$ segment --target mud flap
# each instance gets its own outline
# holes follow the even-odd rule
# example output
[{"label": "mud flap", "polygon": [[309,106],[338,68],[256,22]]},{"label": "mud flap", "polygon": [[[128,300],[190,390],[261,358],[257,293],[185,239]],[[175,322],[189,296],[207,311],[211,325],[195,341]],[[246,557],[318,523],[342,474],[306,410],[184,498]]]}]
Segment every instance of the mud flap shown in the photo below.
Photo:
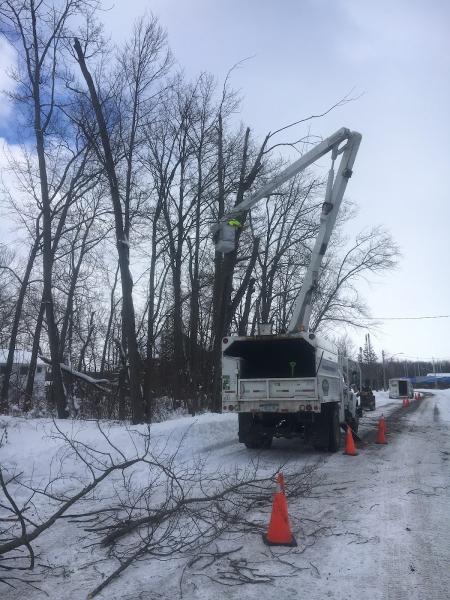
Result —
[{"label": "mud flap", "polygon": [[[351,428],[352,434],[355,441],[361,442],[363,441],[361,437]],[[347,431],[348,424],[346,423],[341,423],[340,425],[342,430],[345,432]]]}]

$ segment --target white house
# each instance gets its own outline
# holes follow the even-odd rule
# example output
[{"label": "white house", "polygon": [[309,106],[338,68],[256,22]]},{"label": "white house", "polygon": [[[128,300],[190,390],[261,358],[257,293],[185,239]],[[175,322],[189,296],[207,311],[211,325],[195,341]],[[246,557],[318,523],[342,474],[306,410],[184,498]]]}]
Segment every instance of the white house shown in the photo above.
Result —
[{"label": "white house", "polygon": [[[21,349],[15,349],[14,358],[10,383],[9,398],[11,402],[18,403],[23,397],[23,393],[25,389],[31,358],[31,352]],[[47,366],[38,358],[36,368],[33,392],[33,396],[37,397],[45,395],[45,385]],[[6,369],[6,365],[8,353],[8,349],[0,349],[0,381],[3,381],[3,375]]]}]

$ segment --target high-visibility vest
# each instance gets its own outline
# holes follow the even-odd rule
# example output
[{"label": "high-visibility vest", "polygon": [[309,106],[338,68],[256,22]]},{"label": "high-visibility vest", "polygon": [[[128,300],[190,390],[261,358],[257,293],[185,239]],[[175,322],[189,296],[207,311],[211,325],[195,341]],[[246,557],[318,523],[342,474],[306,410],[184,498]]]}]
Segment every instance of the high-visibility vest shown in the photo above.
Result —
[{"label": "high-visibility vest", "polygon": [[241,227],[241,222],[236,219],[231,219],[226,223],[229,225],[233,227]]}]

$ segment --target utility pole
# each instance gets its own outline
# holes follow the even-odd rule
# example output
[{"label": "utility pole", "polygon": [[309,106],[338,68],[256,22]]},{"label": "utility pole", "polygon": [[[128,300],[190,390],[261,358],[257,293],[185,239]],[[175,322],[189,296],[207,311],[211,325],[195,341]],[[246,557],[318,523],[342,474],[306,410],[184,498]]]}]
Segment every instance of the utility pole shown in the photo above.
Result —
[{"label": "utility pole", "polygon": [[346,367],[347,385],[348,389],[350,389],[350,384],[349,367],[349,358],[347,355],[346,360]]},{"label": "utility pole", "polygon": [[362,389],[362,368],[363,354],[362,347],[360,347],[359,350],[358,359],[359,377],[360,383],[359,388],[360,386],[360,392]]},{"label": "utility pole", "polygon": [[386,391],[386,380],[385,361],[385,352],[386,351],[382,350],[382,360],[383,378],[383,391]]},{"label": "utility pole", "polygon": [[436,390],[438,387],[436,375],[436,370],[434,357],[432,357],[433,371],[433,375],[435,380],[434,382],[434,386]]}]

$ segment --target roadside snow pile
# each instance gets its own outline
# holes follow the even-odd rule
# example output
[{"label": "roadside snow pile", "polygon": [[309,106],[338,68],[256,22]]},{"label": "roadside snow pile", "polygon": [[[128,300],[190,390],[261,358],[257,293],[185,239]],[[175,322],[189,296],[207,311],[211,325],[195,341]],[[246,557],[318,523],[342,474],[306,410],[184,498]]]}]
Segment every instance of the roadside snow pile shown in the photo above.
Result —
[{"label": "roadside snow pile", "polygon": [[376,407],[380,407],[391,404],[393,400],[389,398],[389,392],[387,391],[375,391],[374,393],[376,400]]},{"label": "roadside snow pile", "polygon": [[[407,588],[412,600],[447,598],[450,581],[447,558],[450,524],[447,517],[450,495],[448,483],[450,459],[450,390],[440,391],[403,409],[399,401],[377,392],[377,410],[365,412],[360,424],[363,441],[358,443],[358,456],[319,454],[295,439],[277,439],[269,452],[249,451],[237,442],[237,416],[211,414],[180,418],[151,426],[128,427],[114,422],[57,421],[9,418],[0,419],[2,473],[28,532],[63,508],[56,522],[30,543],[36,555],[34,571],[6,571],[2,566],[16,566],[20,550],[21,566],[30,567],[30,551],[24,544],[9,555],[1,550],[22,531],[20,520],[5,497],[0,499],[0,579],[17,576],[15,591],[0,583],[0,597],[9,600],[84,600],[90,592],[105,600],[169,599],[202,600],[225,597],[231,600],[270,600],[274,593],[287,600],[297,600],[299,593],[310,600],[333,598],[360,599],[362,589],[369,600],[403,597]],[[259,535],[267,529],[275,486],[272,477],[282,464],[286,477],[290,520],[298,548],[267,548]],[[389,424],[387,445],[374,444],[377,422],[383,412]],[[109,468],[110,472],[68,508],[67,503],[90,483],[103,476]],[[34,590],[22,582],[25,578],[43,591]]]},{"label": "roadside snow pile", "polygon": [[[158,569],[152,566],[152,559],[176,561],[192,553],[209,552],[212,545],[244,535],[261,534],[264,526],[259,511],[270,509],[274,477],[280,466],[276,463],[261,464],[257,457],[246,455],[244,460],[227,464],[222,462],[220,452],[209,452],[234,443],[236,428],[236,415],[205,414],[195,418],[181,418],[151,426],[126,427],[122,424],[78,421],[56,421],[6,418],[2,420],[3,438],[1,452],[3,496],[0,500],[0,530],[0,569],[6,564],[13,569],[0,576],[0,584],[37,583],[52,598],[62,598],[59,592],[55,595],[54,582],[47,585],[46,568],[51,568],[56,577],[70,569],[69,582],[65,581],[64,598],[95,597],[112,582],[124,593],[118,577],[129,567],[145,559],[151,577],[157,577]],[[309,495],[316,465],[301,465],[286,474],[292,498]],[[21,571],[35,564],[35,550],[41,555],[31,577]],[[21,598],[24,588],[19,586],[15,598]],[[80,597],[80,585],[84,591]]]}]

